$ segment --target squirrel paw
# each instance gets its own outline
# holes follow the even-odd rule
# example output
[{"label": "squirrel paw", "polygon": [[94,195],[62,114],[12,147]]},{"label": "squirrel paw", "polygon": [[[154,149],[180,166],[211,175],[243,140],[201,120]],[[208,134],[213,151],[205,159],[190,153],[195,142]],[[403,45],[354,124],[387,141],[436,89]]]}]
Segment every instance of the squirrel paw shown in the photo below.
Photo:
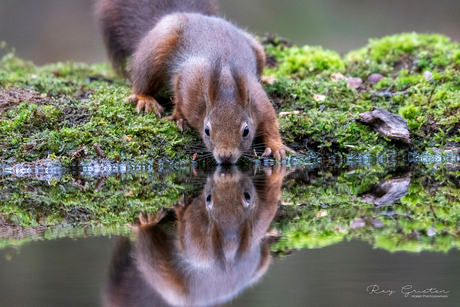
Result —
[{"label": "squirrel paw", "polygon": [[132,104],[136,104],[137,113],[139,114],[143,108],[145,112],[145,113],[149,113],[153,110],[156,115],[160,118],[161,118],[161,114],[163,113],[164,109],[153,97],[145,96],[141,96],[133,94],[126,98],[126,101],[128,101],[132,103]]},{"label": "squirrel paw", "polygon": [[181,118],[177,118],[174,116],[170,116],[166,118],[169,120],[174,121],[175,121],[176,124],[180,131],[183,132],[187,129],[187,122],[186,120]]},{"label": "squirrel paw", "polygon": [[160,209],[154,213],[147,213],[147,215],[146,216],[143,212],[139,213],[139,223],[135,225],[131,226],[134,230],[138,230],[139,228],[143,228],[156,225],[166,216],[166,211],[162,209]]},{"label": "squirrel paw", "polygon": [[286,158],[286,152],[288,152],[293,154],[296,152],[286,146],[282,145],[281,146],[281,147],[274,149],[276,148],[271,149],[273,148],[267,147],[265,150],[262,156],[264,158],[268,158],[272,153],[275,160],[282,160]]}]

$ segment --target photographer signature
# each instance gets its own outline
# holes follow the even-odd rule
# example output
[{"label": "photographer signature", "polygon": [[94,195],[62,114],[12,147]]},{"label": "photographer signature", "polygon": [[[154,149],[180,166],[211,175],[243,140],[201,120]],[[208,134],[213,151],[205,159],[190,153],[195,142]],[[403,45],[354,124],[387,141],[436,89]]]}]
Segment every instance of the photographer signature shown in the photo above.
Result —
[{"label": "photographer signature", "polygon": [[[451,291],[441,290],[434,288],[418,289],[414,289],[412,285],[405,285],[400,288],[400,293],[401,293],[405,296],[403,297],[408,297],[409,295],[432,294],[443,295],[448,293]],[[380,289],[379,285],[375,284],[373,285],[369,285],[366,289],[366,291],[370,294],[384,294],[390,296],[398,292],[397,290],[391,289]]]}]

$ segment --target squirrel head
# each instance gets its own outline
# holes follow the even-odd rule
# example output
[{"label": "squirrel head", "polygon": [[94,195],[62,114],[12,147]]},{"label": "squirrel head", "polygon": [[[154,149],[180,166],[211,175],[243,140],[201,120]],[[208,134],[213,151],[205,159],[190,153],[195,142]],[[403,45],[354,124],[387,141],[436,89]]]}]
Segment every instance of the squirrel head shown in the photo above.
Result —
[{"label": "squirrel head", "polygon": [[209,79],[208,92],[206,99],[206,115],[200,132],[207,148],[211,152],[218,163],[235,163],[243,153],[249,150],[255,135],[256,129],[252,114],[252,104],[248,90],[249,86],[246,74],[238,74],[239,68],[224,68],[218,69],[212,69],[211,74]]}]

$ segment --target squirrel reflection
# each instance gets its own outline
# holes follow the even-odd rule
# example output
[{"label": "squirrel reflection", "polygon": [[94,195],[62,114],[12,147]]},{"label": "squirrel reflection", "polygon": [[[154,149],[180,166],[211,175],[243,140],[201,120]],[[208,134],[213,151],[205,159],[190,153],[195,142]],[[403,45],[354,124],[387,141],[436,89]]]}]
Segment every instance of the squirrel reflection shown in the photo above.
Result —
[{"label": "squirrel reflection", "polygon": [[165,214],[163,210],[154,215],[140,218],[141,225],[137,228],[137,240],[133,242],[121,237],[114,250],[109,270],[109,278],[104,297],[104,306],[212,306],[224,303],[235,297],[247,287],[258,281],[265,273],[270,263],[270,250],[265,236],[269,226],[276,213],[283,177],[287,174],[284,168],[278,167],[274,170],[267,171],[265,176],[254,184],[248,176],[233,167],[226,171],[219,169],[209,176],[201,194],[190,202],[182,200],[174,208],[177,216],[176,227],[168,230],[158,224]]}]

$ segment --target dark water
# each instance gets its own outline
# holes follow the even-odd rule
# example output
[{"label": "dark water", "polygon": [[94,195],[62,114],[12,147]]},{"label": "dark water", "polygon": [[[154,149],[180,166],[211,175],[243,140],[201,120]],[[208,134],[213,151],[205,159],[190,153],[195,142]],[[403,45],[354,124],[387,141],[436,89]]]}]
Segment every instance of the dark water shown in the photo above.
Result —
[{"label": "dark water", "polygon": [[[365,242],[351,241],[320,249],[302,250],[282,259],[274,259],[261,281],[245,290],[225,306],[320,306],[456,306],[460,298],[460,271],[459,260],[460,254],[457,250],[444,254],[425,252],[418,254],[402,253],[392,254],[382,249],[374,249]],[[0,275],[0,306],[101,306],[105,288],[108,282],[108,266],[118,237],[99,237],[73,240],[69,239],[32,243],[26,246],[9,261],[4,261],[9,251],[1,250]],[[446,299],[406,298],[399,292],[402,286],[408,285],[422,289],[434,287],[451,291]],[[376,295],[367,294],[365,288],[376,283],[383,289],[392,289],[398,292],[390,296],[382,294]],[[136,303],[131,306],[144,306]],[[159,306],[153,303],[147,306]]]},{"label": "dark water", "polygon": [[[436,156],[419,156],[416,162],[375,159],[372,163],[367,159],[338,164],[316,163],[302,165],[221,167],[205,170],[184,168],[175,171],[136,165],[112,165],[110,171],[103,165],[88,165],[74,173],[3,173],[0,184],[0,306],[456,306],[460,298],[459,238],[460,234],[460,173],[458,164]],[[444,162],[425,163],[430,159]]]}]

